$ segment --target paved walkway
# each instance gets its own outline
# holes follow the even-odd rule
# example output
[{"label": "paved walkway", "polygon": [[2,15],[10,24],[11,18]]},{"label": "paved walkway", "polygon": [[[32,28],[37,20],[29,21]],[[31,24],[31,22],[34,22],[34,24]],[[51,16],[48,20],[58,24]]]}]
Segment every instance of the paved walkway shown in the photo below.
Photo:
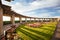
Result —
[{"label": "paved walkway", "polygon": [[56,29],[52,38],[52,40],[60,40],[60,21],[58,24],[57,22]]},{"label": "paved walkway", "polygon": [[[10,29],[11,29],[12,24],[7,24],[9,25],[4,25],[3,28],[4,31],[6,31]],[[3,33],[2,37],[4,38],[0,39],[1,40],[5,40],[4,33]],[[19,23],[14,24],[16,25],[17,28],[20,24],[21,23]]]},{"label": "paved walkway", "polygon": [[[4,25],[3,27],[5,31],[6,31],[11,28],[12,24],[7,24],[9,25]],[[17,28],[19,24],[20,26],[20,23],[16,23],[17,24],[15,24]]]}]

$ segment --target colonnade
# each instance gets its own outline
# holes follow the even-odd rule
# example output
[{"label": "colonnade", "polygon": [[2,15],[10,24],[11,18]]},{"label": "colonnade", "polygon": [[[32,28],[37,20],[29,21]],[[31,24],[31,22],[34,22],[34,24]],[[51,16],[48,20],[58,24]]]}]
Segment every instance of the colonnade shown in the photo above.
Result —
[{"label": "colonnade", "polygon": [[[30,21],[28,22],[33,22],[31,21],[36,22],[49,22],[47,21],[52,22],[58,21],[58,18],[29,18],[29,21],[28,18],[29,17],[20,17],[22,16],[18,17],[21,24],[23,22],[22,18],[26,19],[23,21],[27,22]],[[10,17],[11,20],[10,20],[13,25],[15,24],[15,18],[14,14],[11,16]],[[33,19],[35,20],[32,20]]]},{"label": "colonnade", "polygon": [[[52,22],[58,21],[57,20],[57,18],[29,18],[29,22],[33,22],[31,21],[36,22],[49,22],[47,21]],[[16,16],[14,14],[10,16],[11,22],[13,26],[15,23],[15,18]],[[26,19],[23,21],[28,22],[28,17],[24,17],[20,16],[18,17],[20,22],[18,23],[22,23],[23,20],[21,19],[24,18]],[[32,20],[33,19],[35,20]]]},{"label": "colonnade", "polygon": [[[58,20],[55,18],[28,18],[31,20],[29,20],[31,23],[32,19],[34,19],[33,22],[37,22],[35,21],[39,22],[42,21],[40,22],[44,22],[44,20],[50,20],[50,22],[53,22],[54,20],[54,22]],[[4,14],[3,13],[2,9],[0,9],[0,31],[2,34],[3,30],[2,32],[3,26],[3,19],[2,19]],[[11,20],[12,25],[15,25],[15,15],[13,15],[15,14],[11,15],[10,19],[11,17]],[[19,20],[21,24],[22,23],[22,19],[23,17],[19,16]],[[29,17],[24,17],[25,18],[25,22],[27,22],[27,18]],[[36,21],[36,19],[37,19],[37,20]]]},{"label": "colonnade", "polygon": [[[27,18],[30,18],[30,20],[29,20],[31,23],[32,19],[34,19],[34,22],[36,21],[36,19],[38,19],[38,23],[39,21],[44,22],[44,20],[46,20],[49,19],[50,21],[57,21],[57,18],[35,18],[35,17],[25,17],[25,16],[23,16],[23,15],[19,16],[20,14],[19,15],[15,13],[11,13],[12,15],[10,15],[8,14],[9,12],[8,12],[9,10],[8,10],[6,15],[8,14],[9,16],[11,16],[11,22],[13,26],[15,24],[15,20],[14,19],[15,19],[16,15],[18,15],[20,23],[22,23],[22,17],[24,17],[25,18],[25,22],[27,22]],[[4,11],[3,11],[2,4],[0,3],[0,36],[3,34],[3,15],[4,15]],[[1,1],[0,2],[1,2]],[[6,8],[7,9],[7,8]]]}]

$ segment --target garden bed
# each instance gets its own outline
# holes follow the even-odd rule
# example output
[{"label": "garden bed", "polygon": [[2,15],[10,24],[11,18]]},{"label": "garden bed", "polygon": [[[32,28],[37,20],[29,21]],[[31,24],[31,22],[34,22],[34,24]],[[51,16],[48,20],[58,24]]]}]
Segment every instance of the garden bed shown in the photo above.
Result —
[{"label": "garden bed", "polygon": [[32,27],[36,28],[41,26],[41,23],[28,23],[30,24],[26,24],[26,26],[31,27]]},{"label": "garden bed", "polygon": [[42,24],[43,26],[39,28],[29,27],[25,25],[20,25],[16,30],[17,34],[24,40],[51,40],[52,37],[55,29],[56,27],[56,23],[55,22],[51,23],[53,22],[46,24]]}]

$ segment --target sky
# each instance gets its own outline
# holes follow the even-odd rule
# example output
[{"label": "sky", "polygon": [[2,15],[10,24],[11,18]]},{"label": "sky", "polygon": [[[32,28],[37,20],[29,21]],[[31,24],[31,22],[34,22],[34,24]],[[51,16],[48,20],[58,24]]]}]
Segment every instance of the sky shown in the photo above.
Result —
[{"label": "sky", "polygon": [[11,6],[11,9],[19,14],[25,15],[28,16],[33,17],[46,18],[60,18],[60,0],[15,0],[11,2],[9,2],[2,0],[2,2],[3,4]]}]

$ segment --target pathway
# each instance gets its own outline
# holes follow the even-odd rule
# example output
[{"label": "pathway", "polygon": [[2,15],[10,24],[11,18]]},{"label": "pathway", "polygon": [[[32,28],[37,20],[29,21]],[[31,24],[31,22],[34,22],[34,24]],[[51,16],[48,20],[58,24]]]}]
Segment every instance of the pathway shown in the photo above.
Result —
[{"label": "pathway", "polygon": [[58,22],[57,26],[56,24],[56,29],[52,38],[52,40],[60,40],[60,22]]},{"label": "pathway", "polygon": [[[4,31],[6,31],[10,29],[11,29],[12,24],[7,24],[9,25],[4,25],[3,28]],[[1,40],[5,40],[4,34],[4,32],[2,36],[1,34],[2,38],[3,39],[0,39]],[[20,26],[20,23],[16,23],[17,24],[15,24],[17,28],[19,24]]]}]

